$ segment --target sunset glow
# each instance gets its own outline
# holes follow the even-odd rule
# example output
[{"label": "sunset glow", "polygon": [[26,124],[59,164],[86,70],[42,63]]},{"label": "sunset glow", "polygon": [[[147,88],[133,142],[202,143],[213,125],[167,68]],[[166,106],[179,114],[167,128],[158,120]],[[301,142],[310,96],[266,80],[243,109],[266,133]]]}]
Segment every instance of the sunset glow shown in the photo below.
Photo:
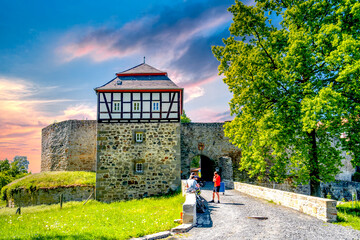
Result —
[{"label": "sunset glow", "polygon": [[13,159],[15,155],[27,156],[30,163],[29,169],[33,172],[40,172],[41,146],[41,130],[50,124],[70,119],[91,120],[96,119],[96,96],[93,89],[106,83],[115,77],[115,73],[123,71],[143,62],[146,56],[146,63],[168,73],[169,77],[179,86],[184,88],[184,109],[193,122],[217,122],[231,119],[228,102],[232,97],[217,70],[218,64],[211,51],[211,45],[222,45],[222,38],[228,37],[228,31],[231,21],[231,15],[226,9],[232,5],[232,1],[201,0],[189,1],[176,0],[174,1],[149,1],[115,2],[84,4],[80,2],[72,3],[72,8],[68,7],[66,2],[57,4],[55,13],[53,2],[31,2],[23,1],[19,3],[11,1],[4,2],[0,11],[3,23],[0,29],[0,101],[0,159]]}]

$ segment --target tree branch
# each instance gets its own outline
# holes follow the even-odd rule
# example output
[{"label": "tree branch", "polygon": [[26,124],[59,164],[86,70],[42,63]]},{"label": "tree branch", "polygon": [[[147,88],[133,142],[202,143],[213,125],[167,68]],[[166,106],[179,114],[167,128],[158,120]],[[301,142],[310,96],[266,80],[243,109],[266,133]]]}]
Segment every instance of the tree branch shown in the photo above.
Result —
[{"label": "tree branch", "polygon": [[258,33],[255,28],[254,31],[257,37],[258,41],[258,42],[263,50],[264,50],[265,53],[272,63],[273,64],[273,68],[276,69],[277,69],[277,67],[274,61],[263,45],[262,45],[259,34]]}]

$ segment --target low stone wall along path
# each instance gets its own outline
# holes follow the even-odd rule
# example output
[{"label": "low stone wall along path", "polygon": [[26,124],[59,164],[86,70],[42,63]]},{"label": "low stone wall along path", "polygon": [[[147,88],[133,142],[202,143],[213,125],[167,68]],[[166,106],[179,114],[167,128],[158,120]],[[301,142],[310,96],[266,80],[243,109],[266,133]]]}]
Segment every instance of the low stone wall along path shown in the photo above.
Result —
[{"label": "low stone wall along path", "polygon": [[[170,237],[172,239],[204,239],[208,240],[231,239],[292,239],[332,239],[336,240],[345,239],[360,239],[360,231],[348,228],[338,225],[324,222],[316,218],[276,204],[240,193],[235,190],[226,190],[225,195],[220,194],[220,204],[216,203],[209,203],[209,212],[202,214],[198,214],[197,221],[198,225],[187,233]],[[212,197],[211,183],[208,183],[205,190],[202,190],[202,195],[206,200],[210,201]]]}]

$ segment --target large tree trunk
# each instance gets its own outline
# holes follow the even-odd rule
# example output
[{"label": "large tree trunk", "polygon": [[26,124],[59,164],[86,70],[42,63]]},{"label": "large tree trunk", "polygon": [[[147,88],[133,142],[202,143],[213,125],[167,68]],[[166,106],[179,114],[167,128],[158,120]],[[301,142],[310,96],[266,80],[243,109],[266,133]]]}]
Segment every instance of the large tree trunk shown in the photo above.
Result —
[{"label": "large tree trunk", "polygon": [[319,165],[317,153],[316,134],[315,129],[308,133],[308,138],[309,136],[311,146],[309,154],[310,156],[309,160],[310,174],[310,195],[313,196],[319,197],[321,196],[320,187],[320,178]]}]

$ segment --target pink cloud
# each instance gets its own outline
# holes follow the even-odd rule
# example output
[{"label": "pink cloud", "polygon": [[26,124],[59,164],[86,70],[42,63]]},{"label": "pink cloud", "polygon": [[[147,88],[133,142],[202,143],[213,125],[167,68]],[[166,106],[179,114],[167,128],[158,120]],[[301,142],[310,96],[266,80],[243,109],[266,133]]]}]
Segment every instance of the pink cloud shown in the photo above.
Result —
[{"label": "pink cloud", "polygon": [[187,112],[187,114],[193,122],[222,122],[234,119],[231,117],[229,111],[223,112],[219,111],[209,108],[202,108],[198,109]]},{"label": "pink cloud", "polygon": [[[138,54],[147,55],[162,62],[165,54],[167,61],[172,61],[180,57],[189,44],[193,40],[195,36],[205,35],[210,31],[214,30],[223,25],[231,20],[231,15],[227,12],[220,11],[216,8],[207,11],[198,16],[194,19],[180,18],[171,23],[168,27],[164,28],[161,21],[165,20],[166,16],[145,17],[125,24],[119,29],[107,29],[103,27],[97,29],[87,30],[90,28],[82,29],[76,29],[74,33],[68,33],[61,42],[68,42],[58,48],[57,52],[63,59],[66,62],[72,61],[78,58],[87,57],[96,62],[101,62],[116,58],[123,58]],[[81,32],[86,33],[80,38]]]},{"label": "pink cloud", "polygon": [[185,97],[184,102],[186,103],[196,98],[203,96],[205,93],[204,89],[200,87],[196,86],[194,87],[186,88],[185,91]]},{"label": "pink cloud", "polygon": [[191,82],[187,83],[182,87],[188,88],[199,87],[199,86],[207,84],[216,80],[220,78],[219,77],[218,75],[214,75],[207,78],[203,79],[202,79],[196,82]]},{"label": "pink cloud", "polygon": [[111,45],[104,44],[100,44],[96,42],[88,42],[80,45],[78,44],[70,44],[63,47],[57,50],[58,54],[60,54],[64,57],[63,60],[65,62],[69,62],[75,59],[87,56],[91,58],[94,62],[100,62],[115,58],[119,58],[137,53],[139,49],[134,48],[130,48],[123,51],[116,49],[112,49]]},{"label": "pink cloud", "polygon": [[[69,99],[43,100],[36,99],[36,94],[44,89],[44,87],[34,85],[33,83],[20,79],[15,79],[0,77],[0,110],[2,114],[0,116],[0,159],[8,158],[11,161],[16,155],[27,156],[30,163],[29,169],[33,172],[40,172],[41,150],[41,129],[55,121],[53,120],[61,121],[71,119],[95,119],[95,107],[83,104],[73,106],[68,104],[64,105]],[[41,112],[39,106],[53,104],[58,108],[60,106],[64,107],[64,111],[59,114],[55,115],[48,112]],[[13,94],[13,91],[8,91],[8,89],[18,89],[15,93],[20,91],[26,93],[22,95]]]}]

